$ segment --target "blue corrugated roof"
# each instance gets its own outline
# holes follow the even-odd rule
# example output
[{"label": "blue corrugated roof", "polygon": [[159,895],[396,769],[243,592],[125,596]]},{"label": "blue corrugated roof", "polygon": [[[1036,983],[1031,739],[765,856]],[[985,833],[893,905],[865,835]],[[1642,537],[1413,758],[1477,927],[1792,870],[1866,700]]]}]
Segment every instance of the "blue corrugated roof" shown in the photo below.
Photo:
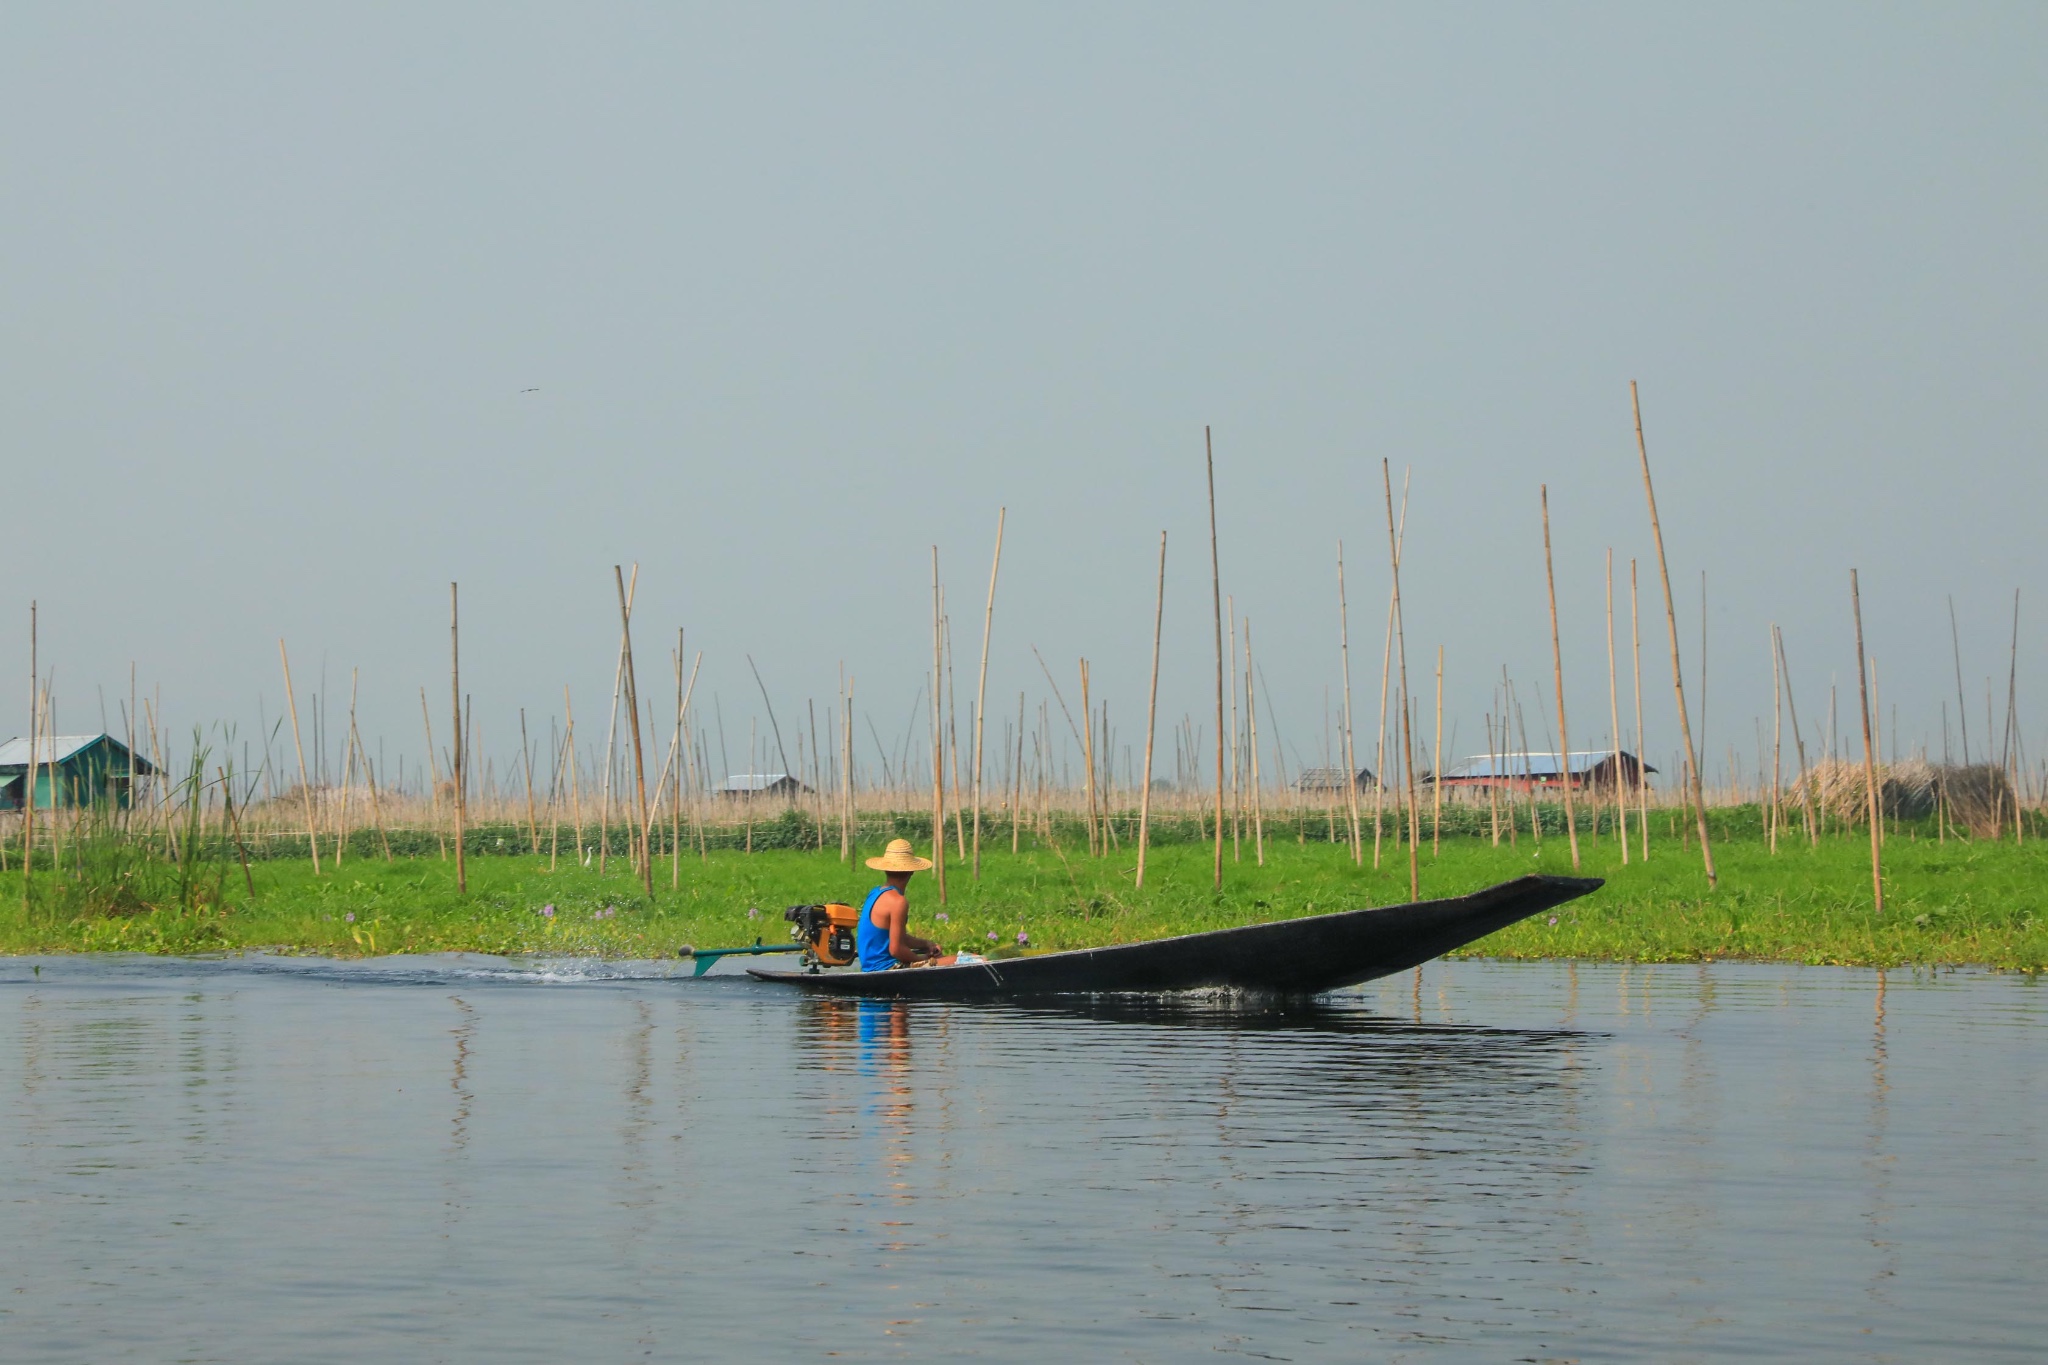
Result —
[{"label": "blue corrugated roof", "polygon": [[[1513,753],[1498,755],[1476,755],[1447,768],[1442,775],[1445,780],[1494,778],[1515,779],[1549,779],[1561,776],[1560,754],[1551,753]],[[1587,773],[1613,757],[1613,750],[1572,751],[1570,755],[1570,771],[1575,774]],[[1622,750],[1623,758],[1631,760],[1636,757],[1628,751]],[[1643,765],[1644,772],[1658,771],[1653,767]]]}]

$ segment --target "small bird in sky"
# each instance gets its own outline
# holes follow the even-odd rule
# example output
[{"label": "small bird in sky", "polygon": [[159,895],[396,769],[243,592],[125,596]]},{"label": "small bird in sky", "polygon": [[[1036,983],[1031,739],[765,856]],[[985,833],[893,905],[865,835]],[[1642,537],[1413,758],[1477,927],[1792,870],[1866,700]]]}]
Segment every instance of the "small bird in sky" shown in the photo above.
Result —
[{"label": "small bird in sky", "polygon": [[523,388],[519,392],[523,394],[526,393],[531,393],[541,391],[538,387]]}]

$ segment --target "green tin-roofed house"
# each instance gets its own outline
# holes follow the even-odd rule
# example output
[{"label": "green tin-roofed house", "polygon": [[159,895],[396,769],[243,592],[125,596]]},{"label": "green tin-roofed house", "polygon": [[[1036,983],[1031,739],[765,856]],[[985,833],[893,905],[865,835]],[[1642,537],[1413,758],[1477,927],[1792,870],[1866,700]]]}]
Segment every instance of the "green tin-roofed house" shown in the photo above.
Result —
[{"label": "green tin-roofed house", "polygon": [[35,809],[83,807],[105,802],[124,809],[132,803],[131,777],[153,777],[157,771],[143,756],[131,754],[129,747],[106,734],[39,737],[31,754],[30,741],[18,737],[0,745],[0,810],[22,810],[26,793],[32,792]]}]

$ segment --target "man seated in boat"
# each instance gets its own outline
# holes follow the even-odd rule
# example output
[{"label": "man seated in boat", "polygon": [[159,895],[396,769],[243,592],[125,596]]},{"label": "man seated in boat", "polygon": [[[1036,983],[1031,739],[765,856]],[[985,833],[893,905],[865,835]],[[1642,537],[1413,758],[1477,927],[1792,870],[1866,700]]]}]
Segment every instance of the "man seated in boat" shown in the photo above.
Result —
[{"label": "man seated in boat", "polygon": [[861,906],[856,936],[857,957],[863,972],[929,965],[948,966],[955,962],[938,943],[912,935],[908,929],[909,912],[906,889],[915,872],[930,869],[934,863],[916,855],[908,839],[891,840],[882,856],[866,860],[868,867],[885,872],[885,883],[872,889]]}]

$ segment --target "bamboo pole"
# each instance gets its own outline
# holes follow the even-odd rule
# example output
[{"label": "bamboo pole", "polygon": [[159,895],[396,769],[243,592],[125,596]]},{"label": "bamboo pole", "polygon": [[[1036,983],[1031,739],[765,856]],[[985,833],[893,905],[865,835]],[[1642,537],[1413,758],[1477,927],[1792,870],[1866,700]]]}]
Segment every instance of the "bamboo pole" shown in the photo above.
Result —
[{"label": "bamboo pole", "polygon": [[445,828],[440,824],[439,790],[440,781],[436,748],[432,736],[430,713],[426,692],[423,685],[420,689],[420,696],[430,770],[430,812],[439,845],[441,859],[446,862],[448,854]]},{"label": "bamboo pole", "polygon": [[1867,809],[1870,825],[1870,842],[1875,912],[1882,916],[1884,909],[1884,898],[1875,765],[1863,633],[1860,608],[1860,592],[1857,571],[1851,568],[1852,608],[1855,624],[1861,722],[1863,735]]},{"label": "bamboo pole", "polygon": [[1442,774],[1444,646],[1439,645],[1436,675],[1436,708],[1434,750],[1432,774],[1432,801],[1433,807],[1432,824],[1433,858],[1440,856]]},{"label": "bamboo pole", "polygon": [[381,818],[381,807],[376,776],[356,727],[352,707],[351,716],[351,735],[357,751],[361,756],[366,775],[366,783],[369,792],[373,816],[373,823],[378,833],[381,847],[387,864],[394,861],[386,829]]},{"label": "bamboo pole", "polygon": [[344,774],[336,822],[336,846],[334,863],[337,869],[342,865],[347,835],[347,814],[352,774],[355,765],[356,751],[353,743],[354,725],[359,669],[351,668],[351,696],[349,710],[349,737],[345,739]]},{"label": "bamboo pole", "polygon": [[1228,622],[1230,669],[1230,716],[1229,799],[1232,835],[1232,862],[1241,862],[1241,822],[1242,800],[1240,792],[1240,767],[1237,670],[1237,619],[1234,607],[1234,595],[1226,599],[1226,614]]},{"label": "bamboo pole", "polygon": [[569,686],[564,684],[565,732],[564,737],[565,755],[564,762],[570,786],[573,828],[575,839],[574,858],[581,866],[584,856],[581,820],[579,775],[574,745],[573,708]]},{"label": "bamboo pole", "polygon": [[308,778],[285,642],[280,638],[279,646],[301,782],[302,799],[305,808],[312,867],[316,876],[320,873],[316,828],[310,784]]},{"label": "bamboo pole", "polygon": [[1096,769],[1094,743],[1095,727],[1090,698],[1088,661],[1083,657],[1079,662],[1080,695],[1083,705],[1083,716],[1091,722],[1082,737],[1082,755],[1084,763],[1084,784],[1089,854],[1098,857],[1107,850],[1102,845],[1107,842],[1099,837],[1097,817]]},{"label": "bamboo pole", "polygon": [[1777,648],[1778,627],[1774,621],[1771,626],[1774,717],[1772,748],[1771,818],[1769,840],[1770,851],[1774,854],[1778,852],[1779,828],[1782,823],[1782,763],[1783,675]]},{"label": "bamboo pole", "polygon": [[1340,538],[1337,550],[1337,570],[1340,604],[1340,655],[1344,693],[1343,702],[1343,747],[1350,828],[1351,851],[1355,866],[1362,866],[1363,852],[1356,783],[1357,766],[1353,734],[1352,687],[1349,669],[1348,642],[1348,607],[1343,550],[1343,544]]},{"label": "bamboo pole", "polygon": [[34,764],[39,725],[40,679],[37,646],[37,603],[32,600],[30,613],[31,627],[31,702],[28,762],[24,772],[23,871],[23,911],[28,912],[32,882],[35,793]]},{"label": "bamboo pole", "polygon": [[1619,839],[1623,866],[1629,865],[1630,857],[1626,798],[1623,782],[1622,738],[1619,723],[1614,629],[1613,590],[1613,552],[1610,546],[1606,552],[1605,583],[1606,644],[1609,667],[1610,699],[1610,719],[1613,754],[1613,779]]},{"label": "bamboo pole", "polygon": [[466,815],[466,739],[462,696],[459,677],[459,605],[457,584],[451,581],[451,694],[453,703],[454,745],[451,754],[455,836],[455,856],[458,892],[466,895],[465,819]]},{"label": "bamboo pole", "polygon": [[[622,654],[625,683],[625,698],[630,720],[629,730],[632,742],[639,815],[638,827],[639,843],[637,866],[646,894],[652,899],[652,867],[648,833],[650,822],[645,774],[644,755],[637,689],[636,669],[630,637],[630,603],[621,566],[615,564],[615,581],[622,618]],[[637,563],[633,574],[637,583]]]},{"label": "bamboo pole", "polygon": [[1020,690],[1015,757],[1012,772],[1011,796],[1012,838],[1012,854],[1019,852],[1021,811],[1023,800],[1023,757],[1024,753],[1026,697],[1024,691]]},{"label": "bamboo pole", "polygon": [[1695,755],[1689,713],[1685,702],[1675,610],[1668,567],[1647,456],[1636,382],[1631,380],[1630,391],[1643,477],[1666,604],[1670,639],[1674,689],[1701,846],[1703,865],[1710,889],[1717,887],[1718,883],[1709,837],[1700,770]]},{"label": "bamboo pole", "polygon": [[1545,563],[1553,641],[1556,698],[1560,722],[1560,763],[1567,828],[1573,871],[1580,869],[1580,854],[1575,821],[1574,784],[1572,776],[1561,665],[1561,652],[1549,523],[1547,507],[1547,484],[1540,488],[1544,541]]},{"label": "bamboo pole", "polygon": [[1259,866],[1264,866],[1261,777],[1259,763],[1259,743],[1256,730],[1256,696],[1250,620],[1247,616],[1244,620],[1246,708],[1250,757],[1250,779],[1256,860]]},{"label": "bamboo pole", "polygon": [[537,814],[533,782],[531,744],[529,739],[524,706],[520,707],[519,712],[525,787],[529,821],[530,840],[532,851],[537,857],[540,846],[537,823]]},{"label": "bamboo pole", "polygon": [[1639,855],[1646,863],[1649,858],[1647,773],[1644,767],[1646,746],[1643,698],[1642,691],[1637,561],[1630,558],[1630,611],[1633,684],[1636,719],[1637,770],[1635,776]]},{"label": "bamboo pole", "polygon": [[943,643],[938,546],[932,547],[933,663],[931,690],[932,706],[933,787],[932,796],[933,821],[932,836],[932,855],[941,906],[946,904],[944,818],[944,746],[939,691],[943,681]]},{"label": "bamboo pole", "polygon": [[981,653],[974,714],[972,773],[973,832],[972,877],[978,884],[981,874],[981,836],[986,682],[992,630],[993,605],[997,584],[1007,507],[1000,507],[984,620],[984,635]]},{"label": "bamboo pole", "polygon": [[1222,869],[1224,778],[1223,728],[1224,722],[1224,666],[1220,582],[1212,435],[1209,427],[1205,425],[1205,440],[1212,554],[1212,592],[1214,611],[1216,656],[1216,706],[1215,759],[1216,824],[1214,840],[1214,887],[1220,891],[1223,883]]},{"label": "bamboo pole", "polygon": [[1400,690],[1405,773],[1409,805],[1409,855],[1411,878],[1411,900],[1419,900],[1419,851],[1417,847],[1418,824],[1416,810],[1412,731],[1405,654],[1405,625],[1401,612],[1399,569],[1404,539],[1407,496],[1407,480],[1404,473],[1404,494],[1401,524],[1397,527],[1391,493],[1390,463],[1383,458],[1383,484],[1389,534],[1392,586],[1392,607],[1400,669]]}]

